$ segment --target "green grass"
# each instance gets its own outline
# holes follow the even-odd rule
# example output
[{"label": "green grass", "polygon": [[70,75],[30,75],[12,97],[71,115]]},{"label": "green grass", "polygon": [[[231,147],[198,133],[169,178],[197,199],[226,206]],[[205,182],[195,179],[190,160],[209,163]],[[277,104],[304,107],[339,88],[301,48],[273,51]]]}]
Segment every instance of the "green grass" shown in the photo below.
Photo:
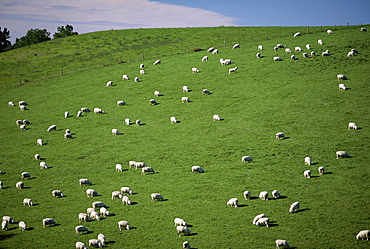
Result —
[{"label": "green grass", "polygon": [[[287,35],[280,39],[249,41],[236,50],[221,46],[218,56],[203,52],[181,54],[161,58],[162,64],[153,67],[153,59],[115,65],[31,82],[23,85],[3,88],[0,100],[4,107],[0,109],[2,136],[0,147],[0,168],[4,173],[0,177],[5,188],[0,191],[0,214],[12,216],[16,221],[24,220],[31,229],[23,232],[16,229],[17,225],[11,225],[9,231],[0,231],[1,248],[73,248],[76,241],[87,243],[99,233],[105,234],[111,248],[180,248],[182,242],[188,240],[194,248],[274,248],[275,239],[285,239],[295,248],[368,248],[369,242],[354,239],[359,230],[369,229],[370,224],[368,183],[369,175],[369,88],[368,84],[369,46],[369,35],[352,28],[338,30],[330,36],[325,33],[314,33],[295,38]],[[107,204],[114,216],[85,224],[93,233],[76,236],[73,228],[79,224],[77,216],[98,199]],[[318,54],[329,49],[333,55],[329,57],[303,58],[296,52],[297,60],[293,61],[281,50],[275,53],[272,49],[279,42],[291,48],[309,43]],[[261,190],[270,192],[278,189],[285,198],[264,202],[255,198],[249,201],[243,200],[242,193],[248,189],[256,198]],[[110,193],[127,185],[136,193],[130,198],[136,205],[124,206],[118,200],[110,200]],[[177,236],[173,223],[175,217],[182,218],[192,225],[193,236]],[[141,176],[139,171],[128,168],[128,160],[143,161],[156,170],[157,174]],[[267,228],[252,225],[253,217],[261,213],[266,214],[275,225]],[[103,115],[86,114],[80,118],[75,117],[81,107],[104,109],[108,113]],[[173,37],[173,29],[145,30],[147,36]],[[16,102],[23,100],[29,102],[29,110],[25,111],[5,106],[9,100]],[[18,190],[15,185],[23,171],[29,171],[34,179],[24,180],[26,189]],[[341,72],[350,78],[344,82],[350,90],[339,91],[336,76]],[[33,157],[38,152],[52,168],[42,171]],[[25,132],[15,126],[16,119],[29,119],[32,123]],[[116,224],[120,220],[128,220],[134,229],[127,231],[119,231]],[[203,49],[225,38],[215,36],[213,40],[196,40]],[[42,228],[41,220],[48,217],[54,218],[59,226]],[[204,28],[205,33],[235,32],[235,28]],[[150,202],[150,193],[159,192],[168,200],[164,202]],[[300,200],[302,212],[289,214],[289,204]],[[353,158],[336,160],[335,155],[336,150],[346,150]],[[164,94],[156,99],[160,103],[154,107],[148,104],[156,89]],[[147,74],[140,76],[141,82],[135,83],[132,78],[139,75],[139,63],[144,63]],[[240,208],[227,207],[225,202],[234,197],[239,198]],[[150,51],[165,51],[162,39],[157,39]],[[205,169],[205,174],[191,174],[190,167],[198,164]],[[87,188],[94,188],[101,196],[87,199],[85,192]],[[90,187],[79,187],[79,178],[88,178],[95,184]],[[63,198],[55,199],[51,196],[52,189],[60,189],[67,195]],[[26,197],[32,198],[37,205],[33,207],[22,207],[22,200]],[[140,119],[145,125],[140,126],[123,124],[126,117],[132,120]],[[129,36],[139,44],[144,30],[137,30]],[[219,58],[229,58],[235,62],[232,66],[220,66]],[[71,140],[62,139],[66,128],[70,128],[75,138]],[[264,46],[263,58],[258,59],[254,56],[260,43]],[[347,123],[355,121],[362,129],[348,131]],[[284,132],[289,139],[275,141],[275,132]],[[245,155],[253,157],[254,163],[242,164],[240,158]],[[346,56],[351,47],[361,52],[351,59]],[[305,166],[303,162],[305,156],[311,156],[315,165]],[[316,177],[305,179],[302,172],[309,168]],[[131,41],[132,53],[142,54],[138,45]],[[125,172],[115,172],[115,163],[124,164]],[[318,166],[324,166],[328,174],[320,176],[317,171]],[[47,127],[55,123],[58,128],[56,132],[46,132]],[[200,92],[206,87],[214,94],[205,97]],[[227,69],[236,66],[240,67],[236,73],[228,75]],[[111,136],[112,127],[124,133],[120,136]],[[298,28],[270,28],[277,33]],[[194,102],[181,104],[181,96],[187,96]],[[172,125],[169,121],[170,116],[176,116],[180,123]],[[116,100],[125,100],[127,106],[116,107]],[[215,113],[224,119],[217,123],[211,119]],[[41,45],[51,44],[48,50],[57,52],[58,48],[52,42]],[[280,55],[285,61],[273,62],[272,56]],[[46,145],[42,147],[36,145],[37,138],[42,138]],[[125,37],[125,31],[108,31],[119,36]],[[88,34],[84,37],[104,37],[103,33]],[[74,116],[66,119],[62,116],[67,109]],[[198,74],[191,73],[191,67],[198,67],[202,71]],[[182,85],[187,85],[192,92],[182,93]],[[87,42],[78,46],[105,46]],[[210,57],[209,62],[200,62],[204,54]],[[128,74],[131,79],[123,82],[121,74]],[[104,87],[109,79],[116,84],[112,87]],[[65,67],[79,67],[74,60]],[[320,38],[326,43],[323,47],[316,45]],[[181,34],[189,29],[177,29]],[[52,59],[50,66],[59,64]],[[65,40],[72,43],[73,37]]]}]

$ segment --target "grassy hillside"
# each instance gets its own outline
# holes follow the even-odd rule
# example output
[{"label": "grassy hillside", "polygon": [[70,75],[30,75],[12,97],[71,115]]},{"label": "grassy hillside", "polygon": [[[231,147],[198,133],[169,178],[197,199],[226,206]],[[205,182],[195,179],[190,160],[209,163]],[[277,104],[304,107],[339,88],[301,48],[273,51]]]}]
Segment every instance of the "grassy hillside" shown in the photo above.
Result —
[{"label": "grassy hillside", "polygon": [[[195,248],[275,248],[275,239],[286,239],[294,248],[369,248],[369,241],[356,241],[355,236],[361,230],[370,228],[368,179],[370,175],[368,164],[370,148],[369,117],[369,34],[355,29],[342,29],[331,35],[322,32],[278,39],[242,43],[241,48],[232,50],[229,41],[226,47],[218,46],[220,53],[213,55],[204,51],[160,58],[161,64],[153,66],[153,59],[115,65],[37,81],[22,85],[4,88],[0,100],[3,106],[0,110],[2,135],[0,146],[0,181],[4,182],[0,194],[0,215],[11,215],[17,222],[23,220],[28,224],[29,230],[21,231],[13,223],[8,231],[0,231],[1,248],[73,248],[76,241],[87,243],[99,233],[106,234],[109,248],[181,248],[182,242],[187,240]],[[91,221],[84,224],[92,233],[76,236],[74,229],[79,224],[77,216],[91,206],[92,201],[104,201],[113,215],[99,221]],[[275,53],[272,49],[279,42],[292,49],[296,46],[304,48],[307,43],[319,54],[328,49],[333,56],[303,58],[300,51],[295,53],[298,59],[293,61],[282,49]],[[111,192],[124,186],[130,187],[135,193],[130,197],[135,205],[125,206],[118,200],[111,200]],[[177,216],[191,224],[191,235],[178,237],[173,222]],[[140,175],[140,171],[127,167],[130,160],[142,161],[155,169],[156,174]],[[270,195],[275,188],[281,192],[282,199],[263,201],[257,198],[260,191],[268,191]],[[253,217],[262,213],[271,219],[271,227],[258,227],[252,224]],[[104,109],[106,114],[96,115],[88,113],[76,118],[77,111],[83,107]],[[23,171],[31,172],[32,179],[24,180],[26,189],[18,190],[15,185]],[[336,76],[339,72],[347,76],[347,91],[339,91]],[[7,101],[27,101],[29,110],[20,111],[18,107],[7,107]],[[118,231],[116,223],[121,220],[130,221],[133,230]],[[55,218],[58,226],[43,228],[40,220],[48,217]],[[31,123],[24,132],[15,125],[16,119],[28,119]],[[38,152],[50,169],[41,169],[33,157]],[[290,204],[296,201],[301,202],[301,211],[293,214],[288,212]],[[353,157],[337,160],[334,153],[339,150],[346,150]],[[151,202],[150,193],[160,192],[167,201]],[[154,106],[147,104],[156,89],[164,95],[155,98],[159,104]],[[225,202],[234,197],[239,198],[240,208],[228,207]],[[191,174],[190,167],[197,164],[205,169],[204,174]],[[143,125],[124,125],[124,118],[140,119]],[[215,40],[197,41],[203,49],[219,43]],[[89,178],[95,185],[79,187],[79,178]],[[53,198],[50,192],[55,189],[61,189],[67,197]],[[25,197],[32,198],[37,205],[30,207],[21,206]],[[95,189],[100,195],[89,199],[84,192],[89,188]],[[63,135],[66,128],[70,128],[75,139],[65,140]],[[219,58],[230,58],[235,64],[220,66]],[[275,132],[284,132],[289,139],[276,141]],[[240,161],[243,155],[250,155],[255,162],[245,164]],[[348,131],[347,124],[355,121],[361,129]],[[361,53],[348,59],[347,52],[354,47]],[[243,200],[242,192],[248,189],[252,194],[252,200]],[[255,56],[259,43],[265,47],[259,60]],[[313,177],[309,179],[303,178],[303,170],[311,169]],[[311,157],[314,164],[309,166],[302,163],[306,156]],[[320,165],[326,168],[326,174],[320,176],[316,170]],[[57,131],[47,133],[46,128],[53,124],[57,124]],[[139,75],[139,63],[144,63],[146,75]],[[125,172],[115,172],[117,162],[124,166]],[[120,130],[124,135],[111,136],[112,128]],[[180,103],[183,96],[190,97],[192,103]],[[37,138],[42,138],[46,144],[41,147],[36,145]],[[200,92],[207,87],[213,94],[205,96]],[[271,59],[278,54],[284,60],[276,63]],[[215,113],[224,120],[215,122],[211,119]],[[186,84],[192,91],[184,94],[181,89]],[[180,122],[172,125],[169,120],[174,115]],[[126,101],[126,106],[116,106],[116,100]],[[238,70],[229,76],[228,69],[236,66]],[[112,87],[104,87],[109,79],[116,84]],[[198,67],[201,73],[191,73],[191,67]],[[324,46],[317,46],[317,39],[324,39]],[[121,80],[122,74],[129,75],[130,81]],[[200,61],[205,54],[209,56],[209,62]],[[72,116],[66,119],[63,115],[68,110]],[[140,82],[132,82],[135,76],[140,76]],[[168,29],[163,29],[160,35],[165,37]],[[154,36],[158,30],[146,30]],[[58,47],[51,46],[50,50],[58,51]],[[159,44],[158,51],[166,51]]]}]

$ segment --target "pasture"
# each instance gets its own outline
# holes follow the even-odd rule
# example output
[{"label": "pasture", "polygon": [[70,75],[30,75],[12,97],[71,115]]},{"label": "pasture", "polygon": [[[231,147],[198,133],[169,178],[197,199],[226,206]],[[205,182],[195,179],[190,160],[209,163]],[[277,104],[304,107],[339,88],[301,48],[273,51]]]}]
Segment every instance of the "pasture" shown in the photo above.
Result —
[{"label": "pasture", "polygon": [[[77,240],[86,243],[100,233],[106,235],[108,248],[180,248],[183,241],[189,241],[193,248],[275,248],[275,239],[285,239],[295,248],[369,248],[369,242],[354,239],[359,230],[370,229],[369,156],[370,149],[369,114],[369,34],[358,29],[342,29],[331,35],[322,32],[241,44],[241,49],[231,49],[232,45],[218,47],[219,55],[203,51],[163,57],[160,64],[153,66],[154,59],[120,64],[3,88],[0,96],[2,140],[0,144],[0,181],[4,182],[0,194],[1,216],[8,215],[18,221],[24,220],[29,228],[25,231],[18,231],[18,224],[10,224],[8,231],[0,231],[1,248],[73,248]],[[91,233],[76,236],[74,229],[79,224],[78,213],[85,213],[93,201],[104,201],[112,215],[98,221],[89,221],[85,225]],[[126,186],[135,192],[130,198],[134,205],[123,205],[119,199],[111,200],[111,192]],[[176,216],[190,223],[191,235],[178,237],[173,220]],[[143,161],[157,173],[141,175],[140,171],[127,167],[130,160]],[[281,48],[277,53],[272,49],[278,42],[292,49],[296,46],[302,47],[303,51],[294,53],[298,59],[293,61]],[[271,227],[258,227],[252,224],[253,217],[262,213],[271,219]],[[282,198],[263,201],[257,198],[261,191],[268,191],[270,196],[274,188],[280,191]],[[82,117],[75,116],[82,107],[104,109],[106,114],[85,113]],[[345,74],[349,79],[343,82],[349,89],[345,91],[338,91],[337,74]],[[20,190],[14,187],[25,170],[33,177],[24,180],[25,188]],[[22,111],[17,107],[7,107],[8,100],[16,104],[22,100],[26,101],[29,110]],[[308,42],[318,56],[306,58],[301,57]],[[133,229],[119,231],[116,223],[121,220],[129,221]],[[57,226],[43,228],[41,220],[49,217],[56,220]],[[301,211],[292,214],[288,211],[290,204],[296,201],[301,202]],[[39,164],[33,157],[38,152],[50,169],[40,169]],[[22,130],[14,123],[19,119],[27,119],[32,123]],[[166,201],[151,202],[150,193],[161,193]],[[346,150],[353,157],[336,159],[335,151]],[[234,197],[239,198],[239,208],[229,207],[225,202]],[[124,118],[140,119],[142,125],[125,125]],[[53,198],[50,192],[55,189],[62,190],[66,196],[62,198]],[[32,198],[36,205],[28,208],[22,205],[23,198]],[[191,174],[192,165],[200,165],[206,173]],[[89,198],[84,192],[89,188],[96,190],[100,196]],[[79,178],[88,178],[94,185],[80,187]],[[63,135],[66,128],[71,129],[74,139],[64,139]],[[241,163],[241,156],[249,155],[255,160],[250,163]],[[348,122],[356,122],[360,130],[347,130]],[[252,195],[252,200],[244,200],[242,193],[248,189]],[[219,58],[232,60],[234,64],[221,66]],[[303,178],[303,170],[311,169],[313,178]],[[276,132],[284,132],[287,139],[275,140]],[[352,47],[360,53],[348,59],[347,55]],[[139,75],[139,63],[144,63],[146,75]],[[124,172],[117,172],[114,167],[118,162],[124,166]],[[312,157],[313,165],[304,165],[305,156]],[[259,59],[255,56],[259,44],[264,46]],[[111,136],[113,127],[121,131],[123,135]],[[325,167],[326,174],[320,176],[317,170],[319,166]],[[330,50],[332,56],[324,57],[320,56],[324,50]],[[180,103],[183,96],[190,97],[191,103]],[[213,114],[221,115],[222,121],[212,121]],[[57,131],[46,132],[47,128],[55,123]],[[42,147],[35,144],[39,137],[46,144]],[[237,66],[239,70],[228,75],[228,69]],[[124,100],[128,105],[116,106],[117,100]],[[106,81],[114,81],[114,87],[105,87]],[[273,62],[273,56],[280,56],[284,61]],[[158,105],[150,106],[148,101],[155,98]],[[57,50],[52,42],[51,44],[45,51]],[[202,89],[209,89],[212,94],[202,95]],[[181,92],[184,85],[189,86],[190,92]],[[197,67],[201,73],[191,73],[192,67]],[[175,124],[169,121],[174,115],[179,122]],[[69,111],[72,117],[64,118],[64,111]],[[204,55],[210,56],[207,62],[200,61]],[[317,39],[323,39],[324,45],[317,45]],[[157,89],[163,96],[152,96]],[[123,73],[131,78],[127,81],[122,79]],[[140,82],[132,81],[138,75]]]}]

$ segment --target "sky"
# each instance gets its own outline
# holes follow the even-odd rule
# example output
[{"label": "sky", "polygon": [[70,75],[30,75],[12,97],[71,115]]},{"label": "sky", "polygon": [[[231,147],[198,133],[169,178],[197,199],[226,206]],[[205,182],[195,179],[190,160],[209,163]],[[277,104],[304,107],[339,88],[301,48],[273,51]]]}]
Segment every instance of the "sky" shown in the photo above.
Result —
[{"label": "sky", "polygon": [[152,0],[32,0],[0,0],[0,28],[10,30],[12,45],[16,38],[20,38],[26,34],[29,29],[48,29],[51,39],[59,26],[71,25],[79,34],[97,31],[142,28],[195,27],[240,26],[329,26],[370,24],[370,0]]}]

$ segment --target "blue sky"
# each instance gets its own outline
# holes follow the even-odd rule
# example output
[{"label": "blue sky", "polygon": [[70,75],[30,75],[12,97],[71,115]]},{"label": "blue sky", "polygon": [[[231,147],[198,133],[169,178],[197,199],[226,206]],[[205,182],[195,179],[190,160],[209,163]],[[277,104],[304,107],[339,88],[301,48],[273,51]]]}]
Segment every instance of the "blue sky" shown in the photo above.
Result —
[{"label": "blue sky", "polygon": [[15,39],[24,36],[29,29],[34,28],[47,29],[52,35],[56,30],[58,26],[72,25],[77,32],[84,33],[103,30],[118,29],[145,28],[184,27],[245,26],[316,26],[353,25],[370,24],[370,0],[251,0],[132,0],[4,0],[0,0],[0,27],[9,29],[11,33],[11,40],[13,44]]}]

